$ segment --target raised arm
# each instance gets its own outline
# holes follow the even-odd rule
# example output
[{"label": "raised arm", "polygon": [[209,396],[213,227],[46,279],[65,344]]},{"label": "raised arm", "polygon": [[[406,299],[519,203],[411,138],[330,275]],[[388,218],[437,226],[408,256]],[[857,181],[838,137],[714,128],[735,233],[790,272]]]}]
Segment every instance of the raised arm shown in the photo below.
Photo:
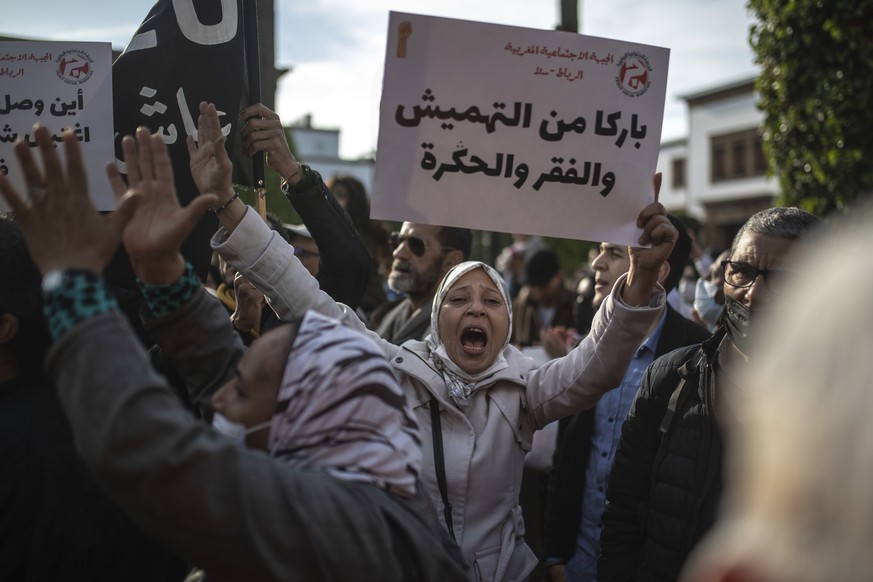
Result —
[{"label": "raised arm", "polygon": [[140,195],[137,213],[124,230],[123,241],[148,308],[143,314],[146,328],[166,357],[170,359],[185,380],[192,400],[203,409],[208,408],[210,395],[232,372],[233,366],[244,350],[220,302],[204,291],[195,275],[186,264],[180,252],[182,242],[208,206],[215,205],[217,198],[211,193],[194,199],[188,207],[180,207],[175,191],[171,165],[162,138],[140,127],[135,138],[128,136],[123,139],[122,146],[128,172],[128,185],[123,182],[112,164],[106,169],[116,196],[121,196],[128,188]]},{"label": "raised arm", "polygon": [[[250,155],[263,150],[266,154],[267,163],[283,178],[282,190],[311,232],[321,255],[317,280],[321,289],[335,300],[355,308],[361,300],[370,275],[370,259],[362,240],[347,215],[324,184],[320,176],[298,162],[290,152],[280,120],[276,114],[261,104],[255,104],[245,109],[240,116],[246,122],[243,131],[245,152]],[[215,193],[220,201],[216,208],[216,214],[227,236],[232,234],[246,213],[246,207],[233,193],[231,181],[232,165],[224,150],[224,140],[214,105],[202,102],[198,122],[198,140],[189,137],[188,142],[192,175],[201,193]]]},{"label": "raised arm", "polygon": [[221,224],[228,232],[233,232],[246,212],[246,207],[234,192],[232,186],[232,164],[224,149],[225,138],[221,131],[217,111],[214,105],[201,102],[198,120],[198,140],[188,135],[187,142],[190,159],[189,163],[192,176],[201,196],[212,196],[216,201],[210,209],[215,213]]},{"label": "raised arm", "polygon": [[[594,406],[603,393],[618,386],[635,353],[659,319],[666,303],[664,290],[658,283],[659,269],[669,255],[678,237],[678,233],[667,217],[663,206],[656,202],[646,207],[639,215],[638,222],[644,231],[639,244],[651,244],[649,248],[630,247],[631,265],[628,273],[619,278],[612,292],[598,309],[587,337],[565,357],[553,360],[531,373],[528,382],[527,397],[536,426],[544,426],[552,421]],[[659,180],[655,179],[656,197]]]},{"label": "raised arm", "polygon": [[[291,153],[279,115],[260,103],[248,107],[241,112],[240,118],[245,122],[242,131],[245,153],[265,152],[267,164],[283,178],[282,191],[311,233],[321,255],[317,279],[322,290],[336,300],[355,309],[361,301],[371,273],[369,256],[363,241],[345,210],[341,207],[318,173],[299,163]],[[302,176],[301,180],[295,183],[290,180],[297,176]]]},{"label": "raised arm", "polygon": [[[350,579],[351,573],[370,572],[382,580],[398,570],[384,564],[393,557],[373,531],[386,532],[405,515],[423,515],[423,506],[410,504],[401,508],[375,487],[362,487],[353,495],[349,483],[312,470],[302,471],[260,453],[249,451],[208,428],[185,411],[165,380],[152,369],[143,349],[99,274],[115,251],[125,226],[150,238],[158,229],[141,230],[135,221],[163,217],[165,226],[189,220],[199,209],[164,214],[159,207],[134,209],[151,188],[142,182],[122,195],[115,212],[101,218],[89,201],[78,142],[72,132],[65,133],[66,168],[57,157],[49,131],[39,127],[35,133],[46,173],[37,168],[26,143],[15,145],[28,184],[29,202],[0,174],[0,192],[14,210],[35,263],[44,275],[44,301],[49,327],[55,341],[46,363],[70,422],[80,455],[107,491],[145,531],[188,560],[229,580],[277,580]],[[137,256],[140,273],[160,279],[174,277],[171,261],[162,266],[157,254]],[[350,541],[342,561],[336,560],[336,538],[323,532],[343,532]],[[133,181],[155,181],[142,166],[133,170]],[[199,205],[215,202],[207,197]]]},{"label": "raised arm", "polygon": [[[67,162],[63,165],[55,150],[50,132],[43,126],[37,126],[34,133],[43,162],[44,171],[36,164],[28,144],[20,140],[13,146],[28,188],[27,199],[18,192],[4,174],[0,172],[0,192],[14,213],[20,225],[32,258],[43,275],[55,270],[66,269],[82,269],[100,274],[117,248],[124,228],[132,217],[140,197],[137,192],[124,193],[117,201],[116,211],[102,217],[97,214],[88,196],[88,189],[81,152],[74,134],[65,130],[62,140]],[[41,228],[51,232],[41,233]]]},{"label": "raised arm", "polygon": [[646,207],[638,216],[637,225],[644,230],[639,240],[640,245],[649,245],[640,247],[629,247],[630,265],[626,284],[621,295],[624,302],[631,306],[648,306],[652,289],[657,286],[660,269],[669,256],[678,238],[678,232],[666,216],[666,210],[658,201],[662,175],[658,172],[653,178],[654,202]]},{"label": "raised arm", "polygon": [[[312,309],[341,321],[346,325],[369,335],[382,346],[387,355],[398,349],[380,338],[377,334],[370,332],[350,307],[336,301],[319,288],[318,281],[312,277],[293,254],[293,248],[277,233],[271,231],[263,221],[245,205],[233,196],[231,188],[231,165],[223,147],[224,139],[221,134],[214,106],[203,103],[198,121],[199,141],[189,140],[192,172],[202,193],[217,192],[221,203],[217,215],[222,225],[212,242],[214,249],[262,292],[280,319],[290,321],[300,316],[307,310]],[[288,174],[288,183],[293,185],[301,184],[302,172],[277,163]]]}]

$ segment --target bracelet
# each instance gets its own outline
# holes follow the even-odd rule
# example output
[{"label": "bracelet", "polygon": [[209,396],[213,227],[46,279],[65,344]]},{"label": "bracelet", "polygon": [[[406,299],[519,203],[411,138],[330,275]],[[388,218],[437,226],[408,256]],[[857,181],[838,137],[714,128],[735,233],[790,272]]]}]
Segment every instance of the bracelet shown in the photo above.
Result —
[{"label": "bracelet", "polygon": [[219,207],[215,208],[210,207],[208,210],[213,213],[216,214],[224,210],[234,201],[239,198],[239,193],[234,191],[234,195],[227,201]]},{"label": "bracelet", "polygon": [[307,164],[300,164],[302,178],[298,184],[292,186],[289,182],[283,180],[280,185],[280,189],[286,196],[305,192],[313,187],[316,183],[317,177],[319,176],[318,172],[312,170]]}]

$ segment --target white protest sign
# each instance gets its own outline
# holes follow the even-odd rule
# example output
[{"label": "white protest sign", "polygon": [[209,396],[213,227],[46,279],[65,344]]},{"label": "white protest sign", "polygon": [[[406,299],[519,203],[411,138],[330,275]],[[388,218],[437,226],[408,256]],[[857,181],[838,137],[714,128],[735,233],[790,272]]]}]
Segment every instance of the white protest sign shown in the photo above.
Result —
[{"label": "white protest sign", "polygon": [[[32,126],[37,123],[48,128],[58,145],[66,128],[73,130],[81,145],[92,199],[98,211],[115,209],[114,197],[105,174],[105,164],[115,159],[113,140],[113,111],[110,43],[0,41],[0,171],[6,174],[21,194],[27,196],[27,191],[12,145],[19,138],[36,147]],[[0,199],[0,211],[9,210],[4,200]],[[63,147],[56,147],[63,160]],[[34,158],[41,162],[40,156],[34,151]]]},{"label": "white protest sign", "polygon": [[638,213],[653,200],[652,181],[659,151],[669,56],[668,49],[556,31],[545,31],[394,12],[390,13],[372,212],[374,218],[627,244],[635,244],[641,231],[635,226]]}]

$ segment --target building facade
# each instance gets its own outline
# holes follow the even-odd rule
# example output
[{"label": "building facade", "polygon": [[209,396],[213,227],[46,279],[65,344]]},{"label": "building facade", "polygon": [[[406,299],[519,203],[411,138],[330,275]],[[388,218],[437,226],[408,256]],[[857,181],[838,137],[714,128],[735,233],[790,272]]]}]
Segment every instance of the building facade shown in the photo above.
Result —
[{"label": "building facade", "polygon": [[303,162],[307,164],[322,175],[325,180],[337,175],[343,175],[355,177],[364,185],[368,196],[371,196],[375,172],[375,160],[371,158],[364,158],[356,160],[342,160],[339,155],[339,147],[340,129],[320,129],[312,127],[310,115],[306,115],[302,118],[294,122],[288,127],[293,143],[295,155]]},{"label": "building facade", "polygon": [[737,230],[752,214],[773,206],[778,194],[778,184],[775,178],[766,178],[767,164],[758,130],[763,120],[763,113],[756,108],[757,97],[753,77],[681,97],[688,105],[689,134],[687,138],[662,143],[657,170],[663,173],[661,201],[669,211],[694,217],[703,224],[699,237],[705,248],[722,249],[728,247]]}]

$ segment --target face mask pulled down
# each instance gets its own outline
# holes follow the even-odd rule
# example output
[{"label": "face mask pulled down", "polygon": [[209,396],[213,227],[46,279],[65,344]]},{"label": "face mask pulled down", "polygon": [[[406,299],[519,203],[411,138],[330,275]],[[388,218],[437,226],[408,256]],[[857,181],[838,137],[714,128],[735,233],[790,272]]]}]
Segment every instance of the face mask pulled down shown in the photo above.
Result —
[{"label": "face mask pulled down", "polygon": [[270,426],[271,421],[267,421],[255,425],[251,427],[245,427],[244,425],[231,421],[219,412],[215,412],[213,416],[212,427],[215,431],[229,438],[241,447],[245,447],[245,441],[247,436]]},{"label": "face mask pulled down", "polygon": [[[726,296],[725,301],[725,308],[723,319],[727,334],[733,343],[745,354],[749,354],[750,335],[752,322],[752,312],[747,306],[731,298]],[[755,317],[756,321],[759,317],[760,314]]]}]

